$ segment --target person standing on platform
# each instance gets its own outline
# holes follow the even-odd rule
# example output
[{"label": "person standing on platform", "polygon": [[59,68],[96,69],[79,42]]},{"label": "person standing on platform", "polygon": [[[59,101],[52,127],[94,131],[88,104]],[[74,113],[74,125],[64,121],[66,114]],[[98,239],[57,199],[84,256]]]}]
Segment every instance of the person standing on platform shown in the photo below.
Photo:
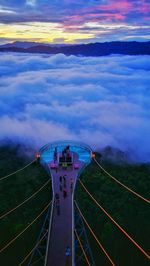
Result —
[{"label": "person standing on platform", "polygon": [[66,259],[65,266],[69,266],[69,259],[71,254],[71,250],[69,246],[67,246],[66,249],[65,253]]},{"label": "person standing on platform", "polygon": [[59,179],[60,183],[62,183],[62,176],[60,176]]},{"label": "person standing on platform", "polygon": [[67,196],[67,191],[65,187],[63,190],[63,194],[64,200]]},{"label": "person standing on platform", "polygon": [[73,191],[73,178],[71,178],[70,181],[70,190],[72,194]]},{"label": "person standing on platform", "polygon": [[64,174],[63,179],[64,188],[66,188],[66,174],[65,176]]}]

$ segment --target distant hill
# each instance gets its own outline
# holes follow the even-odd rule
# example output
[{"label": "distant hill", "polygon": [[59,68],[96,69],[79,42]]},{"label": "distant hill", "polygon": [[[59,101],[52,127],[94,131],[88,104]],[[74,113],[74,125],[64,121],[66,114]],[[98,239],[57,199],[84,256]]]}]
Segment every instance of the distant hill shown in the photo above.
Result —
[{"label": "distant hill", "polygon": [[15,42],[9,43],[2,45],[0,45],[0,48],[21,48],[25,49],[37,46],[44,46],[48,47],[47,46],[51,47],[55,46],[56,47],[64,46],[67,44],[55,44],[47,43],[31,42],[23,42],[17,41]]},{"label": "distant hill", "polygon": [[59,44],[61,45],[35,43],[31,42],[17,42],[0,46],[0,52],[14,52],[33,53],[37,53],[56,54],[61,53],[67,55],[88,56],[102,56],[114,54],[131,55],[150,55],[150,41],[148,42],[128,42],[114,41],[116,42],[94,43],[85,44],[71,45],[67,45]]},{"label": "distant hill", "polygon": [[101,161],[108,161],[114,163],[119,163],[123,164],[130,163],[135,163],[133,159],[129,153],[121,150],[117,148],[109,146],[106,146],[106,147],[102,149],[99,151],[101,156]]}]

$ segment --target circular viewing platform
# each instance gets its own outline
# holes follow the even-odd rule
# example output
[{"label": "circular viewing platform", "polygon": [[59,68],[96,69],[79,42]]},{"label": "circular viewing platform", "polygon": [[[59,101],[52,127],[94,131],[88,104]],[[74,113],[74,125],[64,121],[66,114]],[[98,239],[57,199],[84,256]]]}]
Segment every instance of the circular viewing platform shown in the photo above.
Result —
[{"label": "circular viewing platform", "polygon": [[54,154],[56,148],[59,154],[68,146],[69,146],[70,152],[78,154],[78,159],[86,164],[90,163],[91,159],[92,149],[87,145],[86,144],[74,141],[59,141],[55,142],[47,144],[40,149],[40,153],[41,157],[40,158],[43,163],[48,163],[53,161],[54,159]]}]

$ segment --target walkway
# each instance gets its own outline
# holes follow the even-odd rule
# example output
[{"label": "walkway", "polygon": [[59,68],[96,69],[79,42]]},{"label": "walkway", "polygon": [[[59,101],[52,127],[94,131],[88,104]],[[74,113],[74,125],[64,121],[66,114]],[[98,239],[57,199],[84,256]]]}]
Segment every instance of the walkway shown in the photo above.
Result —
[{"label": "walkway", "polygon": [[[75,186],[77,176],[80,169],[84,166],[84,162],[79,161],[77,153],[73,152],[73,165],[78,163],[79,169],[74,169],[73,166],[68,166],[66,170],[59,166],[58,171],[50,169],[52,178],[54,196],[52,214],[52,218],[49,229],[49,234],[47,250],[46,261],[45,266],[69,266],[73,265],[74,257],[74,232],[73,227],[74,229],[73,220],[74,222],[73,213],[73,196],[74,192],[71,188],[71,183]],[[67,193],[67,197],[64,197],[64,188],[66,188]],[[65,182],[63,178],[61,183],[60,181],[60,176],[65,176]],[[56,192],[59,196],[59,201],[56,197]],[[66,252],[67,252],[69,256],[66,256]],[[66,250],[67,246],[69,248]]]}]

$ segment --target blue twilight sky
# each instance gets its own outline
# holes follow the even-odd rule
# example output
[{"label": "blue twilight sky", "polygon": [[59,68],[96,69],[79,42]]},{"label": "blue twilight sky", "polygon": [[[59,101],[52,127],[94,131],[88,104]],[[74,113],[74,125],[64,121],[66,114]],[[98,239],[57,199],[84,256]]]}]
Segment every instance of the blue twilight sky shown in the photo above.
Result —
[{"label": "blue twilight sky", "polygon": [[150,39],[150,0],[67,0],[0,0],[0,43],[5,43],[15,41],[33,41],[42,42],[65,43],[78,43],[99,42],[117,40],[132,41],[130,40],[145,41]]}]

